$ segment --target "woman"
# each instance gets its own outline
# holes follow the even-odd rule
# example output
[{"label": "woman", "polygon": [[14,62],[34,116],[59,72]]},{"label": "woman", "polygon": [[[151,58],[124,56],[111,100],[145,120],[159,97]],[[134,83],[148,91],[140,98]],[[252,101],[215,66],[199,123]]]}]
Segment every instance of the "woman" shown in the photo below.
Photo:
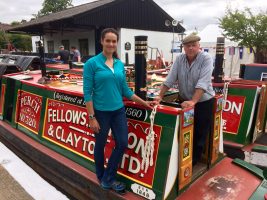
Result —
[{"label": "woman", "polygon": [[[94,131],[96,139],[94,151],[94,155],[96,170],[96,174],[102,188],[107,189],[112,189],[118,192],[123,192],[125,189],[125,184],[121,182],[116,181],[116,175],[118,167],[128,143],[128,131],[127,122],[123,100],[123,97],[130,99],[151,109],[150,102],[144,101],[133,93],[127,86],[124,67],[123,63],[119,60],[116,52],[119,36],[116,30],[112,28],[107,28],[102,31],[101,36],[101,43],[103,47],[103,51],[99,54],[90,59],[85,63],[83,76],[84,80],[84,97],[89,116],[90,129]],[[104,150],[109,130],[111,128],[115,143],[115,147],[109,159],[106,169],[104,167]]]}]

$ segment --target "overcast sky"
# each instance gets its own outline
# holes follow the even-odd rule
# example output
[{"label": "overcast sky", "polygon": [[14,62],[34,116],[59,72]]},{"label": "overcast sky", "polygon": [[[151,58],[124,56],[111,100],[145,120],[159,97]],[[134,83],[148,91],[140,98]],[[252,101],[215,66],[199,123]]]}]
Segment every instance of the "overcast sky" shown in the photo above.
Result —
[{"label": "overcast sky", "polygon": [[[225,12],[225,8],[228,6],[241,9],[245,7],[253,8],[251,9],[255,12],[259,12],[261,10],[267,11],[267,0],[154,0],[157,4],[161,6],[167,13],[175,19],[184,21],[183,26],[188,30],[194,30],[196,27],[200,32],[207,24],[214,23],[218,23],[217,18],[222,17]],[[32,16],[32,14],[36,14],[42,7],[43,0],[0,0],[0,22],[5,23],[10,23],[13,21],[20,21],[23,19],[29,20]],[[78,5],[89,2],[93,0],[73,0],[73,5]]]}]

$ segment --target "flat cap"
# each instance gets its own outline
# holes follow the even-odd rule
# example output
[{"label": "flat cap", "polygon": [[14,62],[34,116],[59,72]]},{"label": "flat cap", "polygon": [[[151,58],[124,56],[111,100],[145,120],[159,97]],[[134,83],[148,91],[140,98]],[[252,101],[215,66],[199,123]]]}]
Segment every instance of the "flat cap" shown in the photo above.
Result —
[{"label": "flat cap", "polygon": [[184,38],[182,43],[185,44],[193,42],[199,41],[202,39],[200,37],[195,34],[193,34],[193,33],[189,35]]}]

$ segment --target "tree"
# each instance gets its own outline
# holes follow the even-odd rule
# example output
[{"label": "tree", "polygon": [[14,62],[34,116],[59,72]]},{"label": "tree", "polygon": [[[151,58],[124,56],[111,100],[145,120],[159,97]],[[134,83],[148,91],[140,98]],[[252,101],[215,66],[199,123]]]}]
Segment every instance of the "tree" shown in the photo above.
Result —
[{"label": "tree", "polygon": [[[31,37],[30,35],[22,34],[12,34],[8,33],[3,30],[0,29],[0,49],[8,49],[9,44],[12,44],[15,49],[22,51],[31,51],[32,49],[32,44]],[[24,21],[23,19],[21,22],[15,21],[11,22],[10,26],[14,26],[22,24]]]},{"label": "tree", "polygon": [[[8,44],[11,43],[17,50],[24,51],[31,51],[32,49],[32,47],[31,36],[24,34],[14,34],[6,33],[5,31],[1,30],[0,31],[0,49],[8,49]],[[12,24],[10,25],[14,26],[22,24],[20,23],[22,22],[14,21],[10,23]]]},{"label": "tree", "polygon": [[32,46],[31,37],[32,36],[20,34],[10,34],[3,32],[5,31],[0,31],[0,49],[7,49],[7,46],[9,42],[18,50],[25,51],[30,51],[32,50]]},{"label": "tree", "polygon": [[34,15],[36,18],[53,13],[61,11],[67,9],[69,7],[73,6],[72,4],[72,0],[44,0],[43,5],[42,3],[43,8],[39,11],[37,15]]},{"label": "tree", "polygon": [[220,23],[220,27],[224,30],[224,35],[231,40],[239,43],[240,46],[248,47],[253,49],[254,57],[254,62],[263,63],[264,59],[264,54],[266,54],[267,50],[267,11],[263,12],[263,11],[256,15],[253,14],[249,8],[246,7],[244,11],[234,10],[230,9],[232,8],[227,8],[225,16],[219,19]]},{"label": "tree", "polygon": [[5,49],[6,47],[7,42],[5,41],[7,41],[7,37],[5,32],[1,30],[0,31],[0,49]]},{"label": "tree", "polygon": [[23,51],[31,51],[32,49],[32,43],[31,36],[22,34],[8,34],[9,40],[14,46],[17,49]]},{"label": "tree", "polygon": [[12,21],[10,25],[12,26],[16,26],[21,24],[21,22],[15,21],[13,21],[13,23]]}]

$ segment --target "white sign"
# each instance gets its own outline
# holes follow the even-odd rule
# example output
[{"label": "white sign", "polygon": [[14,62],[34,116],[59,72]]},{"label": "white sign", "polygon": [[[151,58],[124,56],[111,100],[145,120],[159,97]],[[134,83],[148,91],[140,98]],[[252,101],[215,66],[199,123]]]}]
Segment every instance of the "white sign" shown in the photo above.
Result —
[{"label": "white sign", "polygon": [[179,41],[172,41],[172,48],[171,52],[177,53],[181,52],[181,47],[180,49],[181,45],[181,42]]},{"label": "white sign", "polygon": [[133,192],[141,196],[142,196],[147,199],[152,200],[156,198],[156,196],[154,192],[152,190],[138,184],[135,183],[131,185],[131,188]]}]

